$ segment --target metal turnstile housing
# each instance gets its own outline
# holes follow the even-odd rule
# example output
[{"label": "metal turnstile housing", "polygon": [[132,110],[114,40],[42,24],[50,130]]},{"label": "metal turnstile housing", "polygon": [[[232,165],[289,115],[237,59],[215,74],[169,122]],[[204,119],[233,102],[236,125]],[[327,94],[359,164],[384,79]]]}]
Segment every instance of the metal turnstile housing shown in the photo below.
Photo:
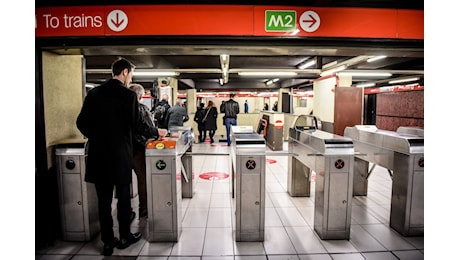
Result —
[{"label": "metal turnstile housing", "polygon": [[170,137],[162,140],[148,140],[146,147],[147,191],[148,217],[147,221],[149,234],[148,241],[153,242],[177,242],[182,230],[182,179],[185,174],[183,169],[182,158],[193,142],[193,130],[189,127],[180,127],[170,130]]},{"label": "metal turnstile housing", "polygon": [[231,130],[232,140],[231,155],[233,168],[236,173],[235,184],[236,188],[235,196],[236,222],[235,239],[237,242],[244,241],[264,241],[265,213],[265,151],[266,149],[264,137],[259,135],[251,129],[253,127],[241,126],[232,126]]},{"label": "metal turnstile housing", "polygon": [[94,184],[85,182],[84,180],[86,168],[85,156],[86,158],[85,148],[86,140],[62,140],[56,147],[56,153],[59,199],[61,222],[62,239],[68,241],[91,241],[100,231],[100,227],[98,215],[98,205],[96,192]]},{"label": "metal turnstile housing", "polygon": [[355,157],[355,190],[354,195],[367,195],[367,178],[370,176],[367,170],[369,162],[379,165],[393,172],[392,176],[393,182],[390,219],[390,226],[404,236],[423,235],[424,231],[424,140],[423,136],[407,134],[407,129],[402,129],[399,133],[391,131],[381,130],[372,125],[360,125],[345,128],[345,136],[352,138],[357,153]]},{"label": "metal turnstile housing", "polygon": [[289,167],[292,172],[300,168],[292,164],[292,162],[303,165],[301,169],[310,172],[311,170],[316,172],[315,201],[314,224],[314,229],[321,239],[350,239],[352,197],[353,169],[353,159],[354,149],[351,139],[318,130],[309,130],[305,131],[300,128],[291,128],[289,139],[289,153],[297,154],[290,163]]}]

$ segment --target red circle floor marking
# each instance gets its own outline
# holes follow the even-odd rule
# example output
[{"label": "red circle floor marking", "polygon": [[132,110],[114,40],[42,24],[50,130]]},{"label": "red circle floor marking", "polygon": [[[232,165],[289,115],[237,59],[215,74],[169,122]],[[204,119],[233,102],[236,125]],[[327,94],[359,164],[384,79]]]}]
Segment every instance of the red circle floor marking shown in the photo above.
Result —
[{"label": "red circle floor marking", "polygon": [[271,164],[277,163],[277,161],[272,159],[266,159],[266,163]]},{"label": "red circle floor marking", "polygon": [[207,173],[203,173],[198,176],[202,179],[207,180],[220,180],[225,179],[229,177],[229,174],[222,172],[205,172]]}]

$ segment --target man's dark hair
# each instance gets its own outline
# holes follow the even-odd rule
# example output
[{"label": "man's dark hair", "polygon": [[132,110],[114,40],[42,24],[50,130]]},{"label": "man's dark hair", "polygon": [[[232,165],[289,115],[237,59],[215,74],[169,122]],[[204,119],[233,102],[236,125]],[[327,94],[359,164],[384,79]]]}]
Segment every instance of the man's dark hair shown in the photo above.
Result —
[{"label": "man's dark hair", "polygon": [[113,62],[111,68],[112,68],[112,72],[114,76],[120,75],[124,69],[128,69],[128,73],[135,68],[135,65],[126,59],[122,58],[119,58],[119,59]]},{"label": "man's dark hair", "polygon": [[234,92],[233,94],[232,92],[230,95],[230,98],[234,98],[235,96]]}]

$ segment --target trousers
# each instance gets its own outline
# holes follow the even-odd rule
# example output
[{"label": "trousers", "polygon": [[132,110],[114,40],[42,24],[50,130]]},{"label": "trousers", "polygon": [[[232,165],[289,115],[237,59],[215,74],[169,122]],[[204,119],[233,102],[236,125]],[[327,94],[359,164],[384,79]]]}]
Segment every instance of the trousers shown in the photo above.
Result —
[{"label": "trousers", "polygon": [[119,232],[120,238],[127,238],[131,234],[130,229],[131,202],[130,191],[130,184],[117,185],[102,183],[96,183],[95,186],[98,199],[99,218],[101,231],[101,239],[105,245],[113,243],[114,237],[113,225],[112,210],[112,203],[114,187],[116,187],[117,197],[118,197],[117,206],[117,217],[119,224]]},{"label": "trousers", "polygon": [[231,145],[230,132],[230,126],[232,125],[236,126],[237,124],[236,118],[227,118],[226,116],[225,121],[227,136],[227,143],[229,147]]},{"label": "trousers", "polygon": [[135,149],[133,153],[133,168],[137,177],[138,183],[139,205],[139,212],[140,216],[143,212],[147,212],[147,201],[146,178],[146,167],[145,150],[137,150]]}]

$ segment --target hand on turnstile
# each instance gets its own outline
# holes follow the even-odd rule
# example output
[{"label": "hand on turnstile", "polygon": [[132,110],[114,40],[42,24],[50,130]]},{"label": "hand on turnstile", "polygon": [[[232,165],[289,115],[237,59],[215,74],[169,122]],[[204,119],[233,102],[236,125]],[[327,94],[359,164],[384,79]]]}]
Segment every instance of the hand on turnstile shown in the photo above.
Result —
[{"label": "hand on turnstile", "polygon": [[165,137],[168,133],[169,132],[165,129],[160,129],[159,127],[158,131],[159,135],[159,139],[161,139]]}]

